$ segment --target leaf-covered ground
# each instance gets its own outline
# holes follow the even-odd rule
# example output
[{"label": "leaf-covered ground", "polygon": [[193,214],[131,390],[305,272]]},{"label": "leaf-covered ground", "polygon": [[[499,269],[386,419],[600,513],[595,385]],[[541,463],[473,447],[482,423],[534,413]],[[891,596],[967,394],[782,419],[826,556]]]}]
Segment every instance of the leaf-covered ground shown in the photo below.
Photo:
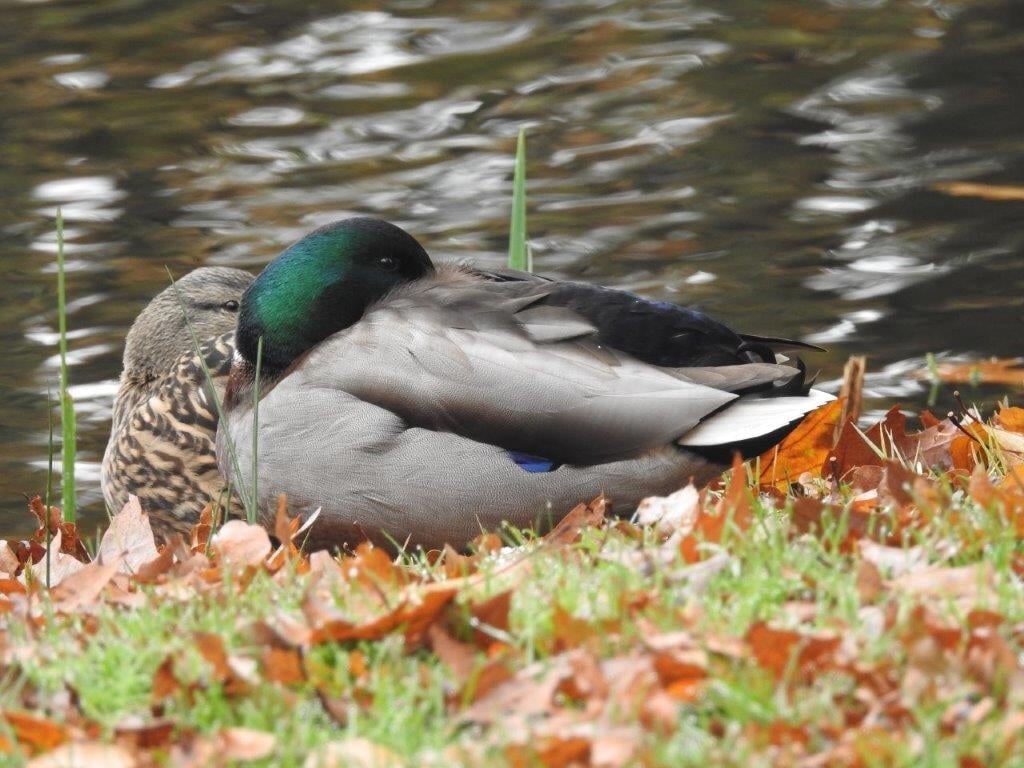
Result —
[{"label": "leaf-covered ground", "polygon": [[812,415],[781,447],[701,493],[692,487],[645,503],[632,523],[615,519],[603,498],[579,507],[543,538],[510,531],[480,537],[472,553],[434,552],[397,558],[366,545],[343,557],[299,552],[299,524],[280,509],[270,537],[262,527],[204,520],[187,540],[156,548],[146,516],[132,503],[115,518],[90,559],[72,529],[34,504],[41,526],[34,540],[0,545],[0,762],[36,766],[424,766],[483,765],[538,766],[1007,766],[1024,764],[1024,463],[1024,409],[1002,408],[990,423],[925,417],[915,433],[897,410],[865,433],[843,421],[838,403]]}]

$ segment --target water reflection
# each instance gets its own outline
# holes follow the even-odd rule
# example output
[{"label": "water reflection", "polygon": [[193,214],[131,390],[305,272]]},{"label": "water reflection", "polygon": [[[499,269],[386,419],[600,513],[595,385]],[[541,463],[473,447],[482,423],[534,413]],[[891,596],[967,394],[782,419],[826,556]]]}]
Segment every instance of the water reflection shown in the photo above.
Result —
[{"label": "water reflection", "polygon": [[503,263],[512,153],[519,126],[530,129],[530,226],[536,262],[547,273],[614,284],[705,308],[748,330],[803,337],[832,349],[811,361],[835,378],[849,352],[869,353],[871,406],[880,410],[895,398],[920,405],[928,386],[913,376],[926,355],[1017,355],[1024,325],[1021,205],[942,195],[932,185],[955,179],[1019,184],[1024,175],[1019,136],[1023,6],[1004,0],[927,3],[672,0],[479,4],[448,0],[361,2],[132,4],[56,0],[7,9],[14,34],[0,41],[5,153],[0,163],[0,226],[3,230],[0,329],[6,354],[0,370],[0,528],[20,515],[20,494],[43,487],[47,390],[55,385],[54,226],[58,206],[66,219],[74,396],[82,420],[80,486],[94,520],[100,519],[96,477],[125,329],[141,305],[166,283],[165,265],[177,274],[210,263],[256,268],[310,228],[355,212],[381,215],[413,230],[436,256]]}]

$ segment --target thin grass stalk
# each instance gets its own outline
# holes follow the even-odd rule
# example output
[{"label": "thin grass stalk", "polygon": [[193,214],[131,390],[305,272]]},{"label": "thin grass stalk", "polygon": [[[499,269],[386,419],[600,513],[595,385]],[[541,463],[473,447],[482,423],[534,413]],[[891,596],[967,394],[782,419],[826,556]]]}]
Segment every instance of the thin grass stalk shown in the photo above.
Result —
[{"label": "thin grass stalk", "polygon": [[247,509],[247,519],[250,524],[255,524],[255,508],[258,504],[258,442],[259,420],[260,384],[263,350],[263,335],[258,338],[255,374],[253,390],[253,415],[252,438],[252,460],[251,477],[253,508],[252,510]]},{"label": "thin grass stalk", "polygon": [[52,499],[53,471],[54,441],[54,426],[52,394],[48,387],[47,392],[48,434],[48,462],[44,501],[46,536],[46,585],[49,589],[51,585],[51,557],[50,553],[52,537],[49,521],[50,510]]},{"label": "thin grass stalk", "polygon": [[526,133],[525,128],[521,127],[518,136],[513,181],[513,198],[510,219],[508,265],[510,269],[532,272],[532,256],[527,241],[526,218]]},{"label": "thin grass stalk", "polygon": [[[206,381],[209,385],[219,422],[224,422],[224,413],[220,397],[214,384],[212,375],[201,352],[201,345],[190,317],[188,315],[186,305],[172,274],[168,268],[167,273],[184,317],[196,355]],[[232,470],[236,477],[240,476],[240,469],[234,444],[229,434],[225,434],[225,441]],[[251,502],[240,486],[238,492],[248,519],[255,519],[256,512],[254,503]]]},{"label": "thin grass stalk", "polygon": [[58,320],[60,364],[60,393],[62,432],[62,504],[64,521],[72,522],[76,519],[75,488],[76,438],[76,426],[74,404],[69,391],[69,377],[67,359],[66,281],[64,250],[64,237],[62,212],[58,207],[56,215],[58,281]]}]

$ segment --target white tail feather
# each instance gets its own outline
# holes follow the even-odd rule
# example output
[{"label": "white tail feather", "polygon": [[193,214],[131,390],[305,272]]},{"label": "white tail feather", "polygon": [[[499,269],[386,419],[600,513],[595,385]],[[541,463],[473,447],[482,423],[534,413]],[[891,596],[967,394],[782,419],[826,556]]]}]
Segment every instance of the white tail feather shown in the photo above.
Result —
[{"label": "white tail feather", "polygon": [[819,390],[811,389],[806,396],[762,397],[743,397],[726,406],[723,410],[707,418],[677,441],[680,446],[703,447],[733,444],[762,436],[783,428],[824,404],[834,400],[835,396]]}]

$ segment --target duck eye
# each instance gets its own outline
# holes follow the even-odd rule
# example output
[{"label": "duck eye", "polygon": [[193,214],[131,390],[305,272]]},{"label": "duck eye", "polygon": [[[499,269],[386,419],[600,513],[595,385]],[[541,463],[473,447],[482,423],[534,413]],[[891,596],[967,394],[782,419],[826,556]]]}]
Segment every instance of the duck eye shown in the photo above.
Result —
[{"label": "duck eye", "polygon": [[378,258],[378,263],[382,269],[389,271],[395,271],[398,267],[398,260],[392,256],[382,256]]},{"label": "duck eye", "polygon": [[228,300],[222,304],[222,309],[231,312],[236,312],[239,308],[239,302],[235,300]]}]

